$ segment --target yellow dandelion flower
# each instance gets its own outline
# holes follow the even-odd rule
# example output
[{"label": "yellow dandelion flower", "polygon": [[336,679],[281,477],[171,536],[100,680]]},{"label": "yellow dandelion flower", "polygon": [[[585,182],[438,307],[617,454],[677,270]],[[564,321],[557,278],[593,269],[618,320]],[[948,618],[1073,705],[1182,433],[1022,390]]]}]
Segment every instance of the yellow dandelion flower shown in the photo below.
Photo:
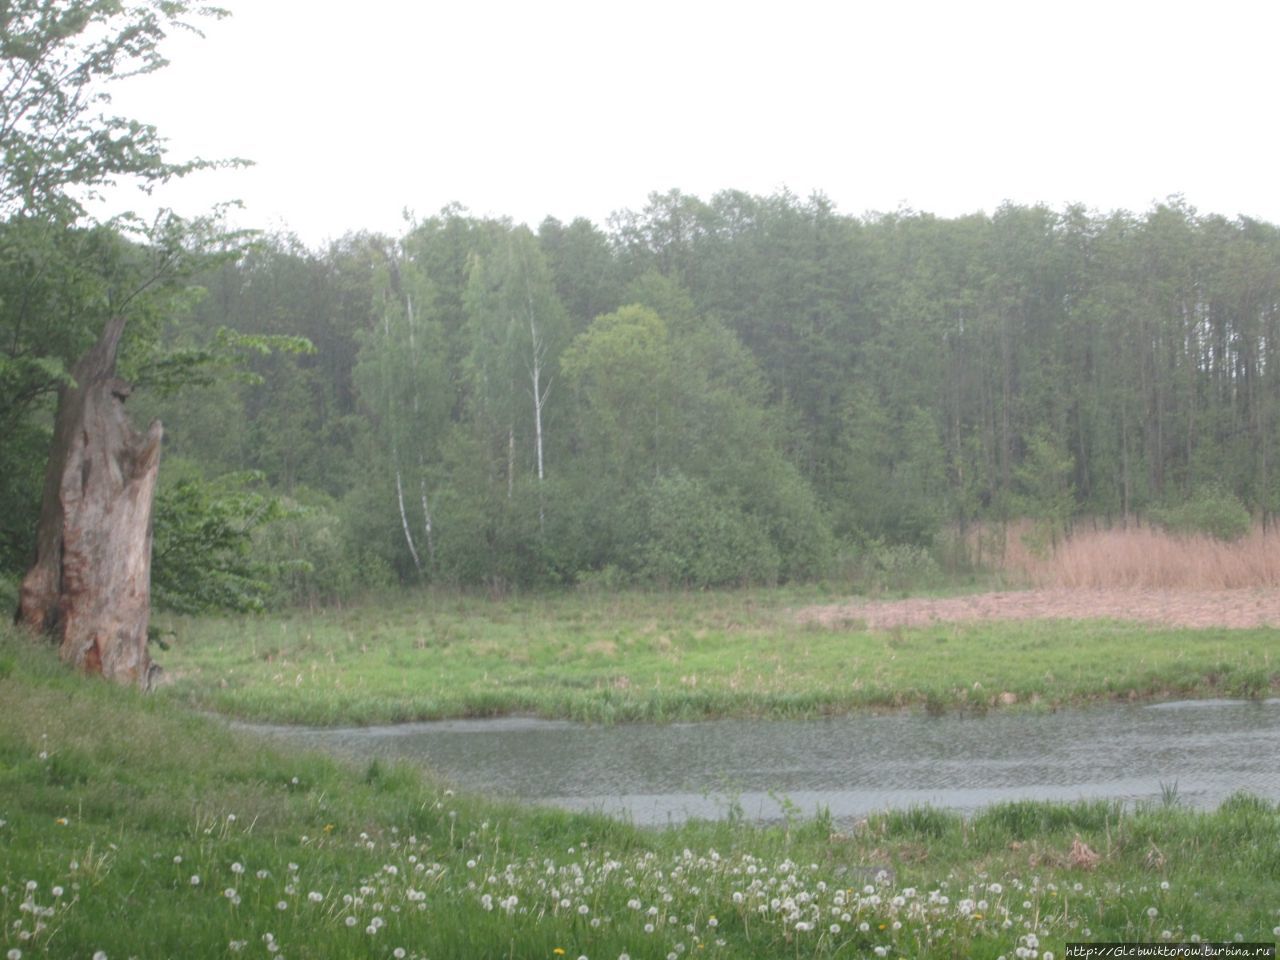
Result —
[{"label": "yellow dandelion flower", "polygon": [[64,817],[60,817],[55,819],[55,824],[64,826],[68,824],[68,819]]},{"label": "yellow dandelion flower", "polygon": [[566,953],[565,948],[557,947],[553,949],[553,954],[560,956],[564,955]]},{"label": "yellow dandelion flower", "polygon": [[330,823],[323,826],[323,832],[327,834],[332,832],[335,828],[335,824]]}]

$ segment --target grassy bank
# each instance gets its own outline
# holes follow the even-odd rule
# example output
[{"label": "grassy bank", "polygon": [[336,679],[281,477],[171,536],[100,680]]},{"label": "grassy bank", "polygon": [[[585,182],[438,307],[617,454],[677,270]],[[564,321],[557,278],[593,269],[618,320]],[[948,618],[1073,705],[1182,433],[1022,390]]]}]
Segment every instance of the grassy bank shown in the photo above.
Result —
[{"label": "grassy bank", "polygon": [[519,712],[594,721],[679,720],[713,716],[796,716],[906,706],[980,711],[1012,701],[1052,706],[1109,698],[1265,696],[1280,683],[1272,630],[1178,629],[1109,622],[1051,621],[937,626],[888,630],[798,624],[793,609],[811,596],[759,591],[697,594],[548,595],[501,601],[451,594],[422,593],[349,610],[262,618],[176,620],[173,649],[159,656],[172,681],[162,694],[195,707],[258,720],[320,724],[371,723]]},{"label": "grassy bank", "polygon": [[[242,956],[301,958],[414,957],[619,958],[816,956],[1011,957],[1020,946],[1060,954],[1069,939],[1271,939],[1280,920],[1280,814],[1272,805],[1239,796],[1211,815],[1167,807],[1125,812],[1107,804],[997,806],[970,820],[924,808],[885,814],[851,828],[817,819],[764,829],[730,821],[651,833],[606,819],[511,807],[457,795],[409,767],[348,767],[321,757],[281,753],[168,703],[67,674],[48,651],[0,636],[0,952],[23,957],[146,958]],[[893,879],[875,881],[882,866]]]}]

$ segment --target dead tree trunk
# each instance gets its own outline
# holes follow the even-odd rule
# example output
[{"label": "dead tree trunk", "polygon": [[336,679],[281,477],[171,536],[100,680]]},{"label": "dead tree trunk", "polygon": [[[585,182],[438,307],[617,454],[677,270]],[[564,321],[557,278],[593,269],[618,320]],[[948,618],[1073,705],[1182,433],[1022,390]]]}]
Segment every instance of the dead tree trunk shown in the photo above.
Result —
[{"label": "dead tree trunk", "polygon": [[155,420],[144,436],[132,428],[123,407],[132,387],[115,376],[116,353],[126,320],[119,316],[108,323],[99,342],[84,355],[71,372],[75,384],[61,389],[38,529],[36,562],[22,582],[18,620],[58,642],[61,659],[86,673],[98,673],[117,682],[149,688],[155,671],[147,650],[153,498],[158,471],[162,427]]}]

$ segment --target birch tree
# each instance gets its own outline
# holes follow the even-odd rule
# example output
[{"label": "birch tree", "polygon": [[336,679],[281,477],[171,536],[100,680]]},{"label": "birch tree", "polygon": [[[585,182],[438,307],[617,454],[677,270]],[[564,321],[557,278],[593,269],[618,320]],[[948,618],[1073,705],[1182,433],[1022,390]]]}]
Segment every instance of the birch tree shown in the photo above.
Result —
[{"label": "birch tree", "polygon": [[374,419],[395,482],[396,506],[407,549],[419,577],[427,575],[435,563],[435,531],[432,508],[431,474],[448,421],[450,400],[447,360],[442,330],[435,316],[432,285],[411,261],[393,249],[375,269],[375,327],[364,332],[354,376],[357,388]]},{"label": "birch tree", "polygon": [[507,499],[513,497],[519,445],[527,440],[539,494],[539,528],[545,528],[545,499],[548,399],[555,385],[556,366],[568,326],[566,314],[557,297],[549,269],[537,241],[526,227],[502,231],[488,251],[474,253],[469,276],[466,301],[471,350],[469,360],[478,417],[486,424],[492,440],[505,441]]}]

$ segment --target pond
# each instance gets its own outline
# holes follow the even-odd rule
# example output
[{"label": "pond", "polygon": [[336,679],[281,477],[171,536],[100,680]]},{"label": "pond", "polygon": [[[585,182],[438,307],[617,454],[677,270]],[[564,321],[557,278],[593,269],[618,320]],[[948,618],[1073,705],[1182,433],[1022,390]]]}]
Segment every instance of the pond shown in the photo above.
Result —
[{"label": "pond", "polygon": [[1207,700],[1140,705],[1111,705],[1053,712],[993,711],[983,716],[903,714],[846,716],[805,721],[723,720],[684,724],[592,726],[527,718],[451,721],[340,729],[239,725],[271,737],[360,758],[408,759],[425,765],[463,789],[577,810],[601,811],[647,826],[732,815],[773,821],[792,813],[808,816],[825,807],[839,821],[879,810],[925,804],[965,812],[1013,799],[1158,801],[1171,789],[1185,805],[1210,809],[1239,789],[1280,802],[1280,699],[1248,702]]}]

